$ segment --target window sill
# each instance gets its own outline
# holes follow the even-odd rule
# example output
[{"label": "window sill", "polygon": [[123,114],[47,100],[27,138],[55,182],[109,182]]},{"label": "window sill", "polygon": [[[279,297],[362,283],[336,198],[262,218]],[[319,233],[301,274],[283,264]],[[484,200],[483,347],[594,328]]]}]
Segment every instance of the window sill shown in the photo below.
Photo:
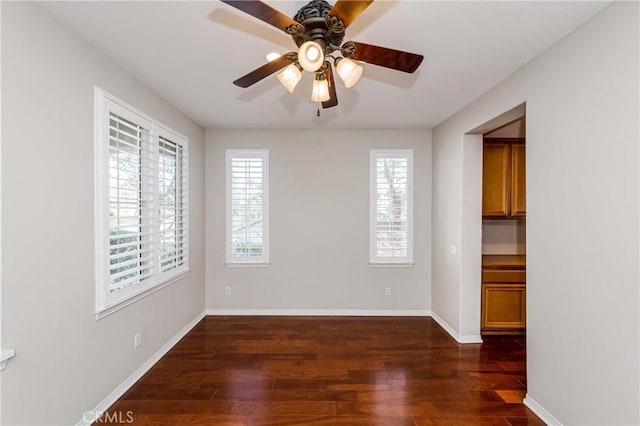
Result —
[{"label": "window sill", "polygon": [[0,355],[0,371],[4,370],[9,360],[14,357],[16,352],[12,349],[8,349],[10,350],[2,350],[2,351]]},{"label": "window sill", "polygon": [[161,282],[149,288],[143,289],[136,293],[134,293],[123,300],[114,303],[96,311],[96,320],[99,320],[112,314],[168,286],[185,277],[190,273],[190,269],[186,269],[181,271]]},{"label": "window sill", "polygon": [[392,267],[390,268],[398,267],[402,268],[403,267],[413,267],[415,263],[411,262],[407,262],[401,263],[400,262],[392,263],[375,262],[371,262],[369,263],[370,267],[383,267],[381,268]]},{"label": "window sill", "polygon": [[267,262],[254,263],[244,262],[229,262],[225,263],[226,267],[238,268],[247,267],[251,268],[252,267],[269,267],[271,263]]}]

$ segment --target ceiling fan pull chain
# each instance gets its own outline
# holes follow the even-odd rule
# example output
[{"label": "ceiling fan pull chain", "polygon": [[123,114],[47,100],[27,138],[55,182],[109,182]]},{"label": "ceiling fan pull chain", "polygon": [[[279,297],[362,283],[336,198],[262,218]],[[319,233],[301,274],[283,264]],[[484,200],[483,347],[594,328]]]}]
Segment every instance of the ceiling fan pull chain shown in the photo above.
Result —
[{"label": "ceiling fan pull chain", "polygon": [[316,112],[317,117],[320,117],[320,89],[318,84],[317,92],[318,96],[316,97],[318,98],[317,105],[318,103],[317,110],[317,114]]}]

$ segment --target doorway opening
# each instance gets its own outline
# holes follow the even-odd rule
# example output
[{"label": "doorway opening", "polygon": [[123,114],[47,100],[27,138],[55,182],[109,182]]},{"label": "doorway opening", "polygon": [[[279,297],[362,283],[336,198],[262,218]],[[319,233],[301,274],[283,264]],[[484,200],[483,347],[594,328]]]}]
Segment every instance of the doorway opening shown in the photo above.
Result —
[{"label": "doorway opening", "polygon": [[481,336],[502,335],[513,335],[524,336],[526,331],[526,166],[525,156],[526,136],[526,117],[522,116],[483,134],[482,203],[482,240],[481,319]]}]

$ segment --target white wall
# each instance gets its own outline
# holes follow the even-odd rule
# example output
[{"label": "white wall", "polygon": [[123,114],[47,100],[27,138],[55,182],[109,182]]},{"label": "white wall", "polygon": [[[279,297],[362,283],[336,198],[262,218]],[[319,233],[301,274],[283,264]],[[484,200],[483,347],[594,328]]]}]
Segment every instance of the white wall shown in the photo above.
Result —
[{"label": "white wall", "polygon": [[[207,308],[221,310],[259,310],[264,313],[270,310],[297,312],[304,310],[329,310],[347,313],[357,310],[392,310],[398,313],[423,312],[430,308],[430,227],[431,133],[426,130],[206,130],[207,270]],[[414,267],[377,268],[369,266],[369,151],[373,148],[410,148],[414,150]],[[225,267],[225,153],[226,148],[269,148],[270,174],[270,266],[266,268]],[[224,286],[232,286],[232,296],[224,296]],[[391,296],[385,296],[384,290],[388,285],[392,290]]]},{"label": "white wall", "polygon": [[[446,143],[434,143],[432,147],[433,153],[433,173],[432,194],[433,198],[432,221],[432,311],[445,321],[456,333],[460,333],[460,315],[461,311],[460,292],[461,270],[460,258],[449,253],[449,246],[460,247],[462,240],[461,228],[462,214],[462,135],[458,141],[450,141]],[[475,334],[480,334],[478,329]]]},{"label": "white wall", "polygon": [[[17,355],[2,373],[2,424],[73,424],[81,419],[84,411],[93,408],[174,335],[204,309],[204,188],[204,133],[201,128],[153,92],[126,74],[31,3],[3,3],[2,24],[2,147],[3,265],[2,329],[3,345],[17,349]],[[101,87],[188,137],[190,149],[190,263],[192,270],[189,276],[108,317],[96,321],[94,314],[94,252],[93,129],[94,85]],[[143,346],[133,350],[133,334],[143,331]]]},{"label": "white wall", "polygon": [[484,136],[490,138],[524,138],[526,129],[525,124],[525,118],[523,117],[495,130],[485,134]]},{"label": "white wall", "polygon": [[479,251],[482,244],[482,209],[483,137],[478,134],[467,134],[463,138],[462,179],[463,196],[462,201],[462,223],[469,225],[461,231],[461,250],[459,250],[459,257],[462,261],[460,269],[461,273],[460,306],[460,328],[458,340],[463,341],[480,342],[481,292],[481,255]]},{"label": "white wall", "polygon": [[[466,150],[464,134],[526,100],[527,168],[527,325],[528,399],[564,424],[636,424],[640,423],[639,364],[640,311],[639,300],[639,164],[638,3],[615,3],[467,107],[434,129],[433,294],[432,309],[458,330],[465,329],[465,324],[458,324],[460,292],[466,289],[460,279],[460,269],[466,266],[465,258],[446,256],[446,245],[459,240],[466,231],[475,232],[478,223],[461,220],[460,210],[466,197],[475,197],[461,185]],[[479,246],[475,253],[463,253],[472,256],[479,255]]]}]

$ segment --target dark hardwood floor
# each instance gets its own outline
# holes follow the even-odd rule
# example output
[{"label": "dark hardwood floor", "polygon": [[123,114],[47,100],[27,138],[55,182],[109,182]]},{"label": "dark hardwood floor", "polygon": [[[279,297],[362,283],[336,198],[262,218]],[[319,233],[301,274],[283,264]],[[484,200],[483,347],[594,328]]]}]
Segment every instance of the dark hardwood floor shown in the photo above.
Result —
[{"label": "dark hardwood floor", "polygon": [[422,317],[221,317],[209,316],[204,319],[112,406],[104,419],[122,423],[132,417],[134,424],[155,425],[429,425],[545,425],[521,403],[525,393],[525,339],[515,337],[491,337],[482,344],[458,344],[430,318]]}]

